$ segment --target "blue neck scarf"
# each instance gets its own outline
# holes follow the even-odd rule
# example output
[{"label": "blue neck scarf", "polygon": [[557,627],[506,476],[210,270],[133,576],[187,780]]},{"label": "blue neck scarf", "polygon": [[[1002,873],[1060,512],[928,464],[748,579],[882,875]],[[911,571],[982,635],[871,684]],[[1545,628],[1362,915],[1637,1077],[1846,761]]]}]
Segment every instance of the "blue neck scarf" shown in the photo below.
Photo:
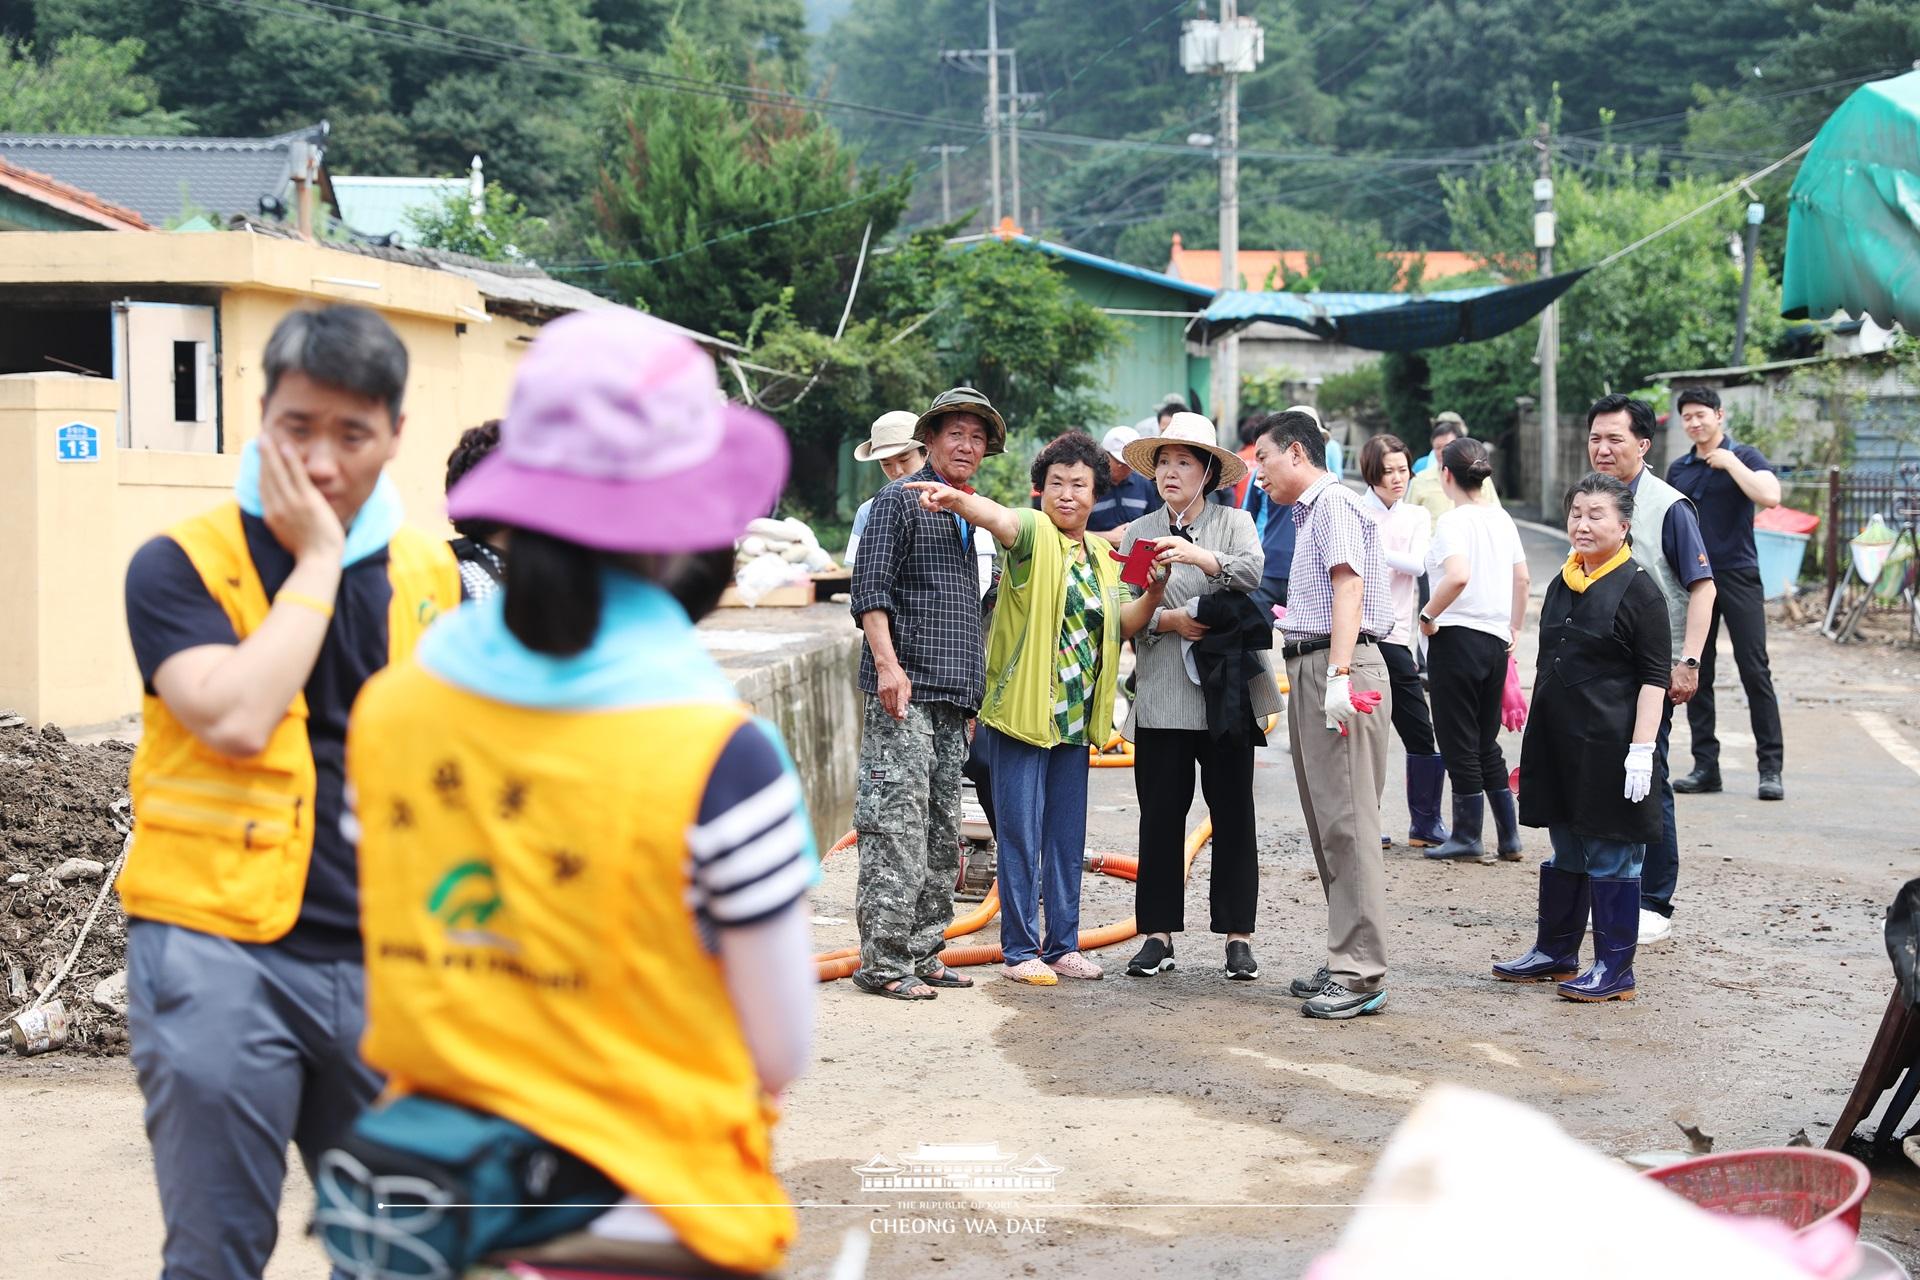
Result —
[{"label": "blue neck scarf", "polygon": [[[383,471],[371,494],[346,532],[342,567],[351,566],[386,548],[393,535],[404,524],[404,510],[395,485]],[[263,517],[260,483],[259,441],[255,439],[244,444],[235,485],[235,497],[243,512],[257,518]]]},{"label": "blue neck scarf", "polygon": [[592,644],[581,653],[564,658],[533,652],[512,635],[504,622],[504,593],[468,604],[439,620],[420,641],[415,655],[422,666],[455,685],[503,703],[546,710],[609,710],[698,701],[739,702],[739,695],[697,638],[696,631],[678,602],[664,589],[631,575],[610,569],[602,571],[602,622]]}]

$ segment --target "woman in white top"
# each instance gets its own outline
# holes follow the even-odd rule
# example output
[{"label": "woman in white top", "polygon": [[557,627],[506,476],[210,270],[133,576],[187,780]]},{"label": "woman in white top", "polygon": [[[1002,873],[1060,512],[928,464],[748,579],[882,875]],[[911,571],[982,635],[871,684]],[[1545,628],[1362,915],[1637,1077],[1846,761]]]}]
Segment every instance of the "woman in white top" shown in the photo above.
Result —
[{"label": "woman in white top", "polygon": [[1495,856],[1481,846],[1485,809],[1494,809],[1498,857],[1518,861],[1522,852],[1516,808],[1498,739],[1508,659],[1524,622],[1530,576],[1517,530],[1502,508],[1483,497],[1482,486],[1492,473],[1488,452],[1482,441],[1462,437],[1447,446],[1441,458],[1443,492],[1456,506],[1438,519],[1425,559],[1433,587],[1427,608],[1419,615],[1422,633],[1428,637],[1428,667],[1436,735],[1452,785],[1452,835],[1442,846],[1426,851],[1429,857],[1474,857],[1486,864]]},{"label": "woman in white top", "polygon": [[[1411,475],[1410,452],[1402,441],[1389,433],[1370,438],[1360,450],[1359,469],[1368,489],[1362,500],[1363,508],[1380,528],[1383,556],[1391,572],[1391,591],[1395,620],[1393,631],[1378,644],[1391,678],[1393,726],[1406,752],[1406,787],[1410,821],[1408,841],[1414,847],[1440,847],[1449,834],[1439,819],[1445,771],[1442,757],[1436,752],[1432,720],[1411,647],[1418,604],[1418,578],[1424,573],[1432,520],[1427,509],[1404,500]],[[1382,846],[1392,842],[1383,832]]]}]

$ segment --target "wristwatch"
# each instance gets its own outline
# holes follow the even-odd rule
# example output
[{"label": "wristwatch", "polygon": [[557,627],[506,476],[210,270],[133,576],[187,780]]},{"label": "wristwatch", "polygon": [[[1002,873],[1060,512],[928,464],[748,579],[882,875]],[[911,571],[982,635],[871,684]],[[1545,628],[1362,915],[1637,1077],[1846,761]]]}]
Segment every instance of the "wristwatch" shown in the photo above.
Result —
[{"label": "wristwatch", "polygon": [[1691,670],[1698,670],[1701,664],[1697,657],[1686,656],[1679,659],[1678,665],[1683,666]]},{"label": "wristwatch", "polygon": [[1435,621],[1430,615],[1423,611],[1418,614],[1418,621],[1424,625],[1434,625]]},{"label": "wristwatch", "polygon": [[1343,666],[1329,665],[1326,672],[1329,677],[1348,676],[1351,674],[1351,666]]}]

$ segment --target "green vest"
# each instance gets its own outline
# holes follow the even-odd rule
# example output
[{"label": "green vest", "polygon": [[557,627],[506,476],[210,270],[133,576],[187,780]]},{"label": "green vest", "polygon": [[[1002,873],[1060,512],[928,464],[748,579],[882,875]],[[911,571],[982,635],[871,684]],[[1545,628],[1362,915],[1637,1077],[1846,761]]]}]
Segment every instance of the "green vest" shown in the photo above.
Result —
[{"label": "green vest", "polygon": [[[1002,548],[999,591],[989,635],[986,664],[986,691],[978,718],[1001,733],[1028,744],[1047,748],[1061,744],[1052,708],[1059,698],[1059,639],[1065,614],[1067,558],[1075,544],[1037,510],[1015,510],[1022,527],[1014,547]],[[1118,581],[1120,567],[1105,540],[1089,533],[1083,544],[1100,589],[1103,606],[1100,664],[1089,709],[1088,732],[1091,746],[1102,746],[1110,738],[1120,650],[1120,609],[1128,600]],[[1025,564],[1015,565],[1016,552],[1026,550]]]}]

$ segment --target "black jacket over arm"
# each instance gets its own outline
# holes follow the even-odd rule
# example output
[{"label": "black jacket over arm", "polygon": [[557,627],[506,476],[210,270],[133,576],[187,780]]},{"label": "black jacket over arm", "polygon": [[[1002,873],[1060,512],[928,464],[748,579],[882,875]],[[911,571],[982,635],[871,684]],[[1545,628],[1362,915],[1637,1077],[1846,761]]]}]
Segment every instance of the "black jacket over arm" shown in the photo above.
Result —
[{"label": "black jacket over arm", "polygon": [[1632,739],[1638,691],[1645,685],[1670,686],[1671,638],[1663,598],[1649,575],[1630,562],[1606,574],[1583,593],[1574,593],[1557,574],[1543,601],[1537,674],[1521,753],[1520,818],[1529,827],[1563,826],[1589,837],[1641,843],[1659,838],[1662,816],[1657,794],[1635,804],[1624,799],[1625,762]]}]

